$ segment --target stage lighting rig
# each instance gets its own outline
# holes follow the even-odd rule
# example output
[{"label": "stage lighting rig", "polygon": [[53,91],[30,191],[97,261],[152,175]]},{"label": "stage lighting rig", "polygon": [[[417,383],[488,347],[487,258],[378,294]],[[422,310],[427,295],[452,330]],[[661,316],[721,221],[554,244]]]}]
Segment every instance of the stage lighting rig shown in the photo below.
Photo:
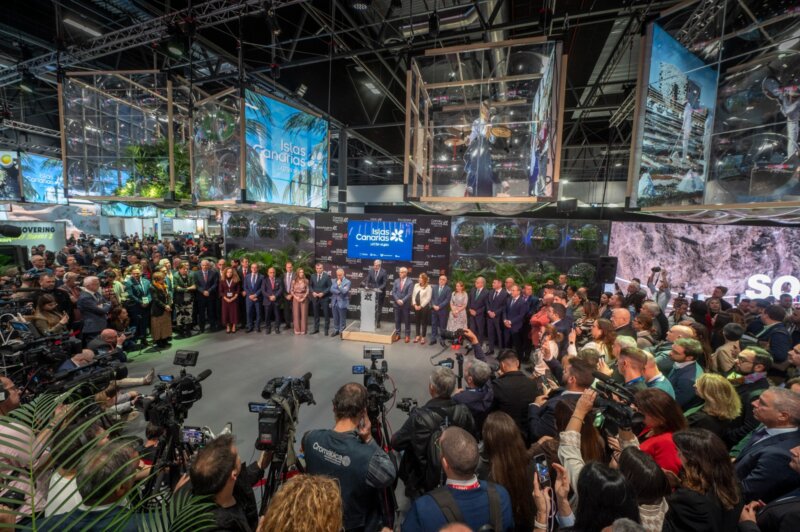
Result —
[{"label": "stage lighting rig", "polygon": [[350,4],[353,9],[357,11],[366,11],[372,5],[372,0],[351,0]]}]

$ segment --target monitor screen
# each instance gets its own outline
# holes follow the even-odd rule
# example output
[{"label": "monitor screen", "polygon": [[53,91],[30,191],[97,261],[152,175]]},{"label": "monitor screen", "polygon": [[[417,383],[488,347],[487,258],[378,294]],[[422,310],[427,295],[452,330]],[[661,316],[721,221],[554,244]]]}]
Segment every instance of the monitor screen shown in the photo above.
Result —
[{"label": "monitor screen", "polygon": [[375,259],[408,261],[412,260],[413,240],[413,224],[408,222],[348,221],[348,258],[355,259]]}]

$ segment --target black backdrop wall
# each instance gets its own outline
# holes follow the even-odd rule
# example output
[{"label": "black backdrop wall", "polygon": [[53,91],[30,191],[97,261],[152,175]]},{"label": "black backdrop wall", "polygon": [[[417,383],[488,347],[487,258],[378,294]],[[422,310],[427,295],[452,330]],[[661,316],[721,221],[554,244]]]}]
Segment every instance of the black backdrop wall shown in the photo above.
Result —
[{"label": "black backdrop wall", "polygon": [[[494,269],[495,261],[514,264],[524,272],[567,272],[576,277],[592,279],[600,256],[608,254],[610,222],[585,220],[469,217],[455,217],[428,215],[317,213],[313,215],[244,213],[226,213],[224,219],[226,252],[242,248],[257,251],[293,248],[313,253],[315,261],[322,262],[331,273],[341,266],[352,283],[350,318],[355,318],[359,304],[358,289],[372,264],[371,260],[347,259],[347,225],[349,221],[411,222],[414,227],[414,242],[411,262],[384,261],[390,284],[401,266],[408,267],[413,278],[426,271],[434,284],[441,272],[450,275],[453,269],[475,272],[484,268]],[[390,318],[392,312],[387,297],[383,311],[385,317]]]},{"label": "black backdrop wall", "polygon": [[[448,273],[450,266],[450,255],[451,221],[450,217],[415,215],[409,216],[318,213],[316,217],[315,232],[315,248],[316,260],[330,266],[331,272],[343,267],[346,276],[352,283],[350,304],[348,314],[349,318],[355,318],[360,301],[357,290],[366,278],[367,272],[372,265],[372,260],[347,258],[347,225],[349,221],[362,221],[409,222],[413,224],[414,230],[412,258],[410,262],[396,261],[383,261],[388,275],[387,291],[397,275],[399,268],[405,266],[410,270],[409,276],[416,278],[424,271],[433,281],[442,273]],[[387,296],[382,311],[385,319],[390,319],[392,312]]]}]

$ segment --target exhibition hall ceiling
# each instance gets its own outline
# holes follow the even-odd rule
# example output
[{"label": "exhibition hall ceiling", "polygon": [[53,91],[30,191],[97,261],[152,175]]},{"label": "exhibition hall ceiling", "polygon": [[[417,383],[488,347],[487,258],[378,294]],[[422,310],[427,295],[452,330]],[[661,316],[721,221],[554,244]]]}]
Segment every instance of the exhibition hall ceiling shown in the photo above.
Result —
[{"label": "exhibition hall ceiling", "polygon": [[[573,0],[273,0],[235,2],[128,0],[32,0],[8,5],[5,22],[0,23],[0,99],[6,126],[0,126],[0,143],[58,156],[59,139],[51,134],[59,128],[55,71],[96,70],[166,69],[212,95],[238,82],[239,36],[247,81],[260,89],[293,99],[331,117],[332,182],[336,183],[337,129],[346,124],[351,133],[348,145],[349,184],[401,183],[405,96],[405,75],[410,58],[421,55],[428,48],[543,35],[563,42],[564,52],[569,55],[565,124],[564,172],[575,180],[627,179],[627,151],[623,148],[630,134],[630,116],[616,128],[609,128],[609,119],[634,89],[641,23],[677,1]],[[191,19],[179,18],[149,38],[145,31],[154,19],[191,5],[199,21],[201,10],[221,6],[225,12],[193,24]],[[436,12],[440,31],[431,33],[431,16]]]}]

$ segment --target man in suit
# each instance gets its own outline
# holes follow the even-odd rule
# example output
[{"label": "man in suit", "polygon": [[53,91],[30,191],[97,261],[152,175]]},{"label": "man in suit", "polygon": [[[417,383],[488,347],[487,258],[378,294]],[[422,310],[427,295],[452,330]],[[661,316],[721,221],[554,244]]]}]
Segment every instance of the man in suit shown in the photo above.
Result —
[{"label": "man in suit", "polygon": [[273,266],[268,269],[268,274],[262,285],[262,301],[264,308],[266,334],[270,334],[273,318],[275,323],[275,333],[280,335],[280,304],[283,293],[283,287],[281,279],[276,277],[276,272]]},{"label": "man in suit", "polygon": [[377,319],[377,328],[380,328],[381,324],[381,317],[385,295],[385,290],[387,282],[387,275],[386,270],[382,269],[382,262],[379,260],[375,260],[372,269],[369,270],[365,287],[376,291],[377,299],[376,303],[377,303],[378,314]]},{"label": "man in suit", "polygon": [[562,291],[566,292],[567,289],[569,285],[568,282],[568,276],[565,274],[560,274],[558,278],[558,282],[555,286],[556,289]]},{"label": "man in suit", "polygon": [[573,355],[568,355],[563,358],[563,374],[562,379],[563,387],[552,391],[546,395],[540,395],[528,406],[528,429],[529,441],[536,442],[543,436],[558,437],[558,433],[555,420],[555,409],[557,403],[570,397],[579,398],[581,394],[593,384],[595,378],[592,373],[596,369],[590,363]]},{"label": "man in suit", "polygon": [[318,334],[320,326],[320,313],[324,314],[324,335],[328,337],[330,324],[330,303],[332,282],[330,276],[324,271],[322,263],[317,263],[315,266],[316,273],[310,279],[310,297],[314,320],[314,330],[309,334]]},{"label": "man in suit", "polygon": [[258,272],[258,264],[254,263],[249,266],[249,272],[246,272],[243,278],[243,290],[242,295],[245,300],[246,309],[247,333],[253,332],[254,327],[254,319],[257,332],[261,332],[262,312],[262,292],[264,279],[263,275]]},{"label": "man in suit", "polygon": [[695,361],[703,355],[703,348],[699,341],[691,338],[681,338],[673,344],[670,356],[675,364],[669,374],[668,379],[672,385],[675,392],[675,399],[684,411],[699,405],[704,401],[696,395],[695,381],[704,373],[702,367]]},{"label": "man in suit", "polygon": [[521,332],[527,307],[520,297],[520,288],[516,285],[511,286],[511,294],[506,304],[504,314],[503,325],[505,341],[505,345],[513,349],[517,354],[520,359],[522,355],[522,336]]},{"label": "man in suit", "polygon": [[[238,266],[235,266],[235,270],[242,283],[242,287],[244,287],[244,280],[247,275],[252,273],[250,266],[249,259],[243,256]],[[244,291],[238,299],[239,305],[239,319],[240,321],[239,326],[244,327],[247,323],[248,318],[247,315],[247,303],[248,299]],[[255,306],[260,309],[260,303]],[[235,265],[235,260],[231,262]],[[258,325],[260,329],[260,321]]]},{"label": "man in suit", "polygon": [[528,433],[528,406],[535,401],[536,396],[542,395],[542,389],[524,373],[520,369],[520,362],[515,352],[509,349],[504,349],[497,358],[500,367],[498,371],[499,377],[491,381],[493,396],[492,411],[502,411],[512,417],[525,437]]},{"label": "man in suit", "polygon": [[205,259],[201,261],[200,270],[194,272],[194,284],[196,289],[197,319],[201,334],[204,332],[207,324],[214,331],[217,327],[217,321],[216,304],[218,297],[219,272],[211,268],[211,263]]},{"label": "man in suit", "polygon": [[97,276],[91,276],[85,278],[83,282],[83,289],[77,301],[77,308],[81,313],[83,320],[82,334],[84,345],[86,345],[104,329],[107,327],[107,317],[108,313],[111,309],[111,303],[104,298],[100,290],[100,282]]},{"label": "man in suit", "polygon": [[772,365],[772,358],[769,352],[757,347],[751,346],[738,354],[735,365],[735,372],[742,377],[733,381],[742,406],[741,412],[738,417],[732,420],[724,435],[724,439],[729,448],[734,447],[757,427],[760,422],[755,418],[753,405],[756,398],[771,386],[766,376]]},{"label": "man in suit", "polygon": [[150,320],[151,288],[149,280],[142,277],[141,271],[138,267],[134,267],[131,271],[130,277],[125,281],[126,295],[126,308],[132,324],[137,329],[133,338],[134,342],[140,342],[143,346],[147,345],[147,337]]},{"label": "man in suit", "polygon": [[336,279],[332,282],[330,291],[332,296],[331,301],[331,306],[333,313],[333,325],[334,331],[332,336],[337,336],[342,334],[345,329],[347,313],[349,302],[351,281],[345,278],[343,269],[339,268],[336,272]]},{"label": "man in suit", "polygon": [[495,278],[492,282],[492,290],[489,296],[487,307],[487,322],[489,349],[485,355],[494,355],[495,349],[498,351],[505,346],[504,341],[504,325],[507,300],[510,294],[504,290],[501,281]]},{"label": "man in suit", "polygon": [[534,314],[538,311],[540,304],[539,298],[534,295],[533,286],[525,283],[523,291],[522,298],[526,305],[526,314],[524,318],[522,332],[523,343],[521,359],[524,363],[530,359],[533,347],[531,337],[531,325],[530,321]]},{"label": "man in suit", "polygon": [[399,341],[403,323],[405,326],[405,343],[410,342],[410,316],[411,298],[414,284],[412,280],[407,277],[408,269],[402,266],[399,271],[399,278],[394,281],[392,292],[391,291],[392,304],[394,308],[395,328],[393,337],[393,341]]},{"label": "man in suit", "polygon": [[752,433],[749,440],[743,447],[734,464],[736,473],[742,483],[743,500],[748,501],[759,500],[768,503],[800,485],[800,474],[786,466],[791,459],[790,449],[800,445],[800,395],[784,388],[770,387],[753,402],[754,414],[761,426]]},{"label": "man in suit", "polygon": [[[739,532],[754,532],[767,531],[790,532],[800,530],[800,486],[790,492],[783,495],[766,505],[763,501],[754,501],[745,505],[742,511],[738,527]],[[790,449],[791,460],[788,466],[800,475],[800,446]]]},{"label": "man in suit", "polygon": [[292,285],[295,275],[292,262],[286,262],[284,273],[282,277],[284,290],[283,297],[284,297],[283,306],[284,323],[287,329],[291,329],[293,320],[292,315]]},{"label": "man in suit", "polygon": [[468,326],[476,335],[480,343],[484,343],[486,334],[485,320],[489,296],[489,292],[485,287],[485,279],[479,276],[475,281],[474,288],[469,292],[468,313]]},{"label": "man in suit", "polygon": [[431,331],[432,329],[431,344],[441,340],[441,331],[446,330],[449,312],[449,305],[452,294],[452,290],[447,284],[448,279],[446,275],[440,275],[438,284],[432,287],[432,298],[431,303],[432,307],[431,320]]},{"label": "man in suit", "polygon": [[630,311],[626,308],[616,308],[612,310],[610,319],[617,335],[618,336],[629,336],[634,338],[638,337],[631,325],[631,318]]},{"label": "man in suit", "polygon": [[551,324],[561,336],[561,342],[559,342],[559,355],[563,355],[567,352],[567,348],[569,341],[569,335],[572,329],[572,321],[566,316],[567,312],[566,308],[563,304],[554,302],[549,308],[548,311]]}]

